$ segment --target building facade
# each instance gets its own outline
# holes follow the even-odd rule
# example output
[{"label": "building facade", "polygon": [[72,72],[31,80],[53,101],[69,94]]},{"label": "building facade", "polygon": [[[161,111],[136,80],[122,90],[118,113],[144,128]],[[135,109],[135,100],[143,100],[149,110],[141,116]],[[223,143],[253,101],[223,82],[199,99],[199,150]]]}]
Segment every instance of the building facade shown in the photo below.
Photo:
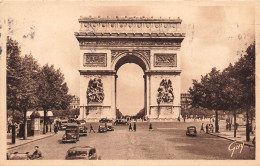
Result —
[{"label": "building facade", "polygon": [[69,107],[71,108],[69,109],[80,109],[80,98],[76,96],[73,96],[72,100]]}]

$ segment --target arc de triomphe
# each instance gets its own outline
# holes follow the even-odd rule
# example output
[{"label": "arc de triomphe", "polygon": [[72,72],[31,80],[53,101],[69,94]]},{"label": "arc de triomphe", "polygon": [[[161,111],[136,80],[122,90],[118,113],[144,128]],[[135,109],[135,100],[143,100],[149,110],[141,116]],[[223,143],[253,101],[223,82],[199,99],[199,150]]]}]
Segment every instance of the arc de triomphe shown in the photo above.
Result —
[{"label": "arc de triomphe", "polygon": [[144,102],[145,114],[151,119],[163,118],[171,119],[175,119],[179,117],[181,113],[180,101],[181,79],[181,44],[185,36],[181,29],[181,19],[162,19],[139,17],[125,17],[105,18],[79,17],[80,31],[74,33],[79,42],[80,48],[80,114],[79,118],[90,120],[104,118],[116,119],[116,88],[117,72],[120,67],[126,63],[134,63],[140,66],[144,72]]}]

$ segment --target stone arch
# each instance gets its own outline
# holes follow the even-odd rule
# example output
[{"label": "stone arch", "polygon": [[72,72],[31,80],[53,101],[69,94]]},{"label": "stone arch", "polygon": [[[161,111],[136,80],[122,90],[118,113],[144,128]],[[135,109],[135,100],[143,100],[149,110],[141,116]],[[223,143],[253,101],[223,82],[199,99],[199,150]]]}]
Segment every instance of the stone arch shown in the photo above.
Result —
[{"label": "stone arch", "polygon": [[142,68],[144,72],[149,70],[150,68],[150,64],[149,60],[150,52],[150,50],[148,54],[148,51],[144,52],[145,51],[120,51],[122,52],[117,52],[117,54],[112,55],[112,70],[116,70],[117,71],[120,67],[126,63],[134,63],[138,65]]}]

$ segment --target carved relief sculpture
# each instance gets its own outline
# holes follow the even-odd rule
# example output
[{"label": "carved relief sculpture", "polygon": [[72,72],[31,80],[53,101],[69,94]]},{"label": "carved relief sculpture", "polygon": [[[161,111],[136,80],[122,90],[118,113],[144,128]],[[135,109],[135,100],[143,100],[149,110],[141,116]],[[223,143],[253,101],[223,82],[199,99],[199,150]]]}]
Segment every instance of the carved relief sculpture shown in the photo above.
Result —
[{"label": "carved relief sculpture", "polygon": [[103,84],[101,80],[102,79],[93,78],[95,79],[90,79],[88,86],[87,93],[87,101],[89,104],[102,103],[104,99],[104,95]]},{"label": "carved relief sculpture", "polygon": [[157,67],[176,67],[177,65],[177,55],[175,54],[155,54],[154,57],[154,66]]},{"label": "carved relief sculpture", "polygon": [[169,103],[173,102],[174,98],[173,91],[172,83],[171,80],[163,79],[160,84],[160,86],[157,91],[158,91],[157,99],[157,103],[159,104],[164,103]]},{"label": "carved relief sculpture", "polygon": [[83,64],[84,66],[88,66],[92,67],[95,66],[106,67],[106,53],[85,53],[84,55]]}]

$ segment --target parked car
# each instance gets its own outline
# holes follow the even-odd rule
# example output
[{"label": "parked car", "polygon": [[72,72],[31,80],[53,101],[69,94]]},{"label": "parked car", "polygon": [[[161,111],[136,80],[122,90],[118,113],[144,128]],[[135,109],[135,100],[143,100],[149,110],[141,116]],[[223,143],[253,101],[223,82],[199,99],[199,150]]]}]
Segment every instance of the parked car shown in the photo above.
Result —
[{"label": "parked car", "polygon": [[186,135],[189,136],[196,136],[197,133],[196,128],[195,126],[189,126],[188,128],[187,126]]},{"label": "parked car", "polygon": [[123,119],[117,119],[114,123],[114,125],[128,125],[128,124],[127,120]]},{"label": "parked car", "polygon": [[99,133],[103,133],[107,132],[107,128],[104,126],[99,126],[98,131]]},{"label": "parked car", "polygon": [[113,121],[111,120],[106,118],[102,118],[102,119],[98,121],[101,123],[111,123]]},{"label": "parked car", "polygon": [[79,141],[79,126],[75,124],[68,124],[68,126],[66,128],[65,133],[62,138],[62,141],[63,143],[68,142],[73,142],[77,143],[75,142]]},{"label": "parked car", "polygon": [[107,123],[107,131],[114,131],[114,127],[113,127],[112,123]]},{"label": "parked car", "polygon": [[67,160],[99,160],[101,159],[100,155],[99,158],[96,152],[96,149],[92,147],[88,146],[76,146],[78,147],[73,147],[68,150],[65,158]]}]

